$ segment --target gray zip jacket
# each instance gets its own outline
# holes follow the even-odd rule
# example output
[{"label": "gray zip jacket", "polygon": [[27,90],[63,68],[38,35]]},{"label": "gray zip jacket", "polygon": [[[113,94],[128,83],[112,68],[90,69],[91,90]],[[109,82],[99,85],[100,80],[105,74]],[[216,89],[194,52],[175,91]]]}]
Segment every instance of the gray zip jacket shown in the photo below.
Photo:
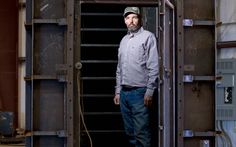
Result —
[{"label": "gray zip jacket", "polygon": [[157,86],[157,80],[159,72],[159,66],[158,57],[157,42],[156,38],[154,34],[148,31],[143,29],[143,27],[141,27],[138,31],[134,33],[128,32],[121,40],[118,52],[118,61],[116,75],[116,87],[115,93],[119,95],[122,85],[126,85],[136,87],[146,87],[147,89],[145,95],[152,96],[154,91]]}]

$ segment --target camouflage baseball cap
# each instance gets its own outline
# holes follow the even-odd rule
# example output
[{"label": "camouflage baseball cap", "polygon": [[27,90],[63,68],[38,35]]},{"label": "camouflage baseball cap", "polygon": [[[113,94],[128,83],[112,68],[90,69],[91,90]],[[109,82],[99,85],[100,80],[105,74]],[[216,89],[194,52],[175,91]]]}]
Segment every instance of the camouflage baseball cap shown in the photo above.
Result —
[{"label": "camouflage baseball cap", "polygon": [[128,14],[133,13],[139,15],[140,15],[140,9],[137,7],[126,7],[124,11],[123,17],[124,16],[125,18]]}]

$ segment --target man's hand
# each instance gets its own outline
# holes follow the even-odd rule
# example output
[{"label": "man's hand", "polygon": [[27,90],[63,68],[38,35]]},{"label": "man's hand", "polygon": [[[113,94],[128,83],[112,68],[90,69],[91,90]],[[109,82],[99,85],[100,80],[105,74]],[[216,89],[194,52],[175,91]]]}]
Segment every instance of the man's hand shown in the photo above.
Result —
[{"label": "man's hand", "polygon": [[119,94],[116,94],[113,100],[115,105],[119,105],[120,103],[119,104],[120,98]]},{"label": "man's hand", "polygon": [[152,104],[152,96],[146,96],[145,94],[144,100],[144,104],[145,106],[150,107]]}]

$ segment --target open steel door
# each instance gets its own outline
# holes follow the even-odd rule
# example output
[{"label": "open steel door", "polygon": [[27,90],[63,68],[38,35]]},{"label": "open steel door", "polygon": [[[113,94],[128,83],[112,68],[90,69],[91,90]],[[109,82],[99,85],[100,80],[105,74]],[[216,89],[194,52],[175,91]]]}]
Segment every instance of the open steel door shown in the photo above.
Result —
[{"label": "open steel door", "polygon": [[158,142],[159,147],[171,147],[175,146],[176,136],[175,127],[176,129],[176,117],[175,82],[176,69],[175,66],[176,65],[175,60],[176,53],[175,48],[175,8],[174,4],[167,0],[162,0],[159,9],[159,48],[161,60],[160,61],[160,83],[159,88],[160,86],[159,99],[159,106],[158,104],[159,112],[159,144]]}]

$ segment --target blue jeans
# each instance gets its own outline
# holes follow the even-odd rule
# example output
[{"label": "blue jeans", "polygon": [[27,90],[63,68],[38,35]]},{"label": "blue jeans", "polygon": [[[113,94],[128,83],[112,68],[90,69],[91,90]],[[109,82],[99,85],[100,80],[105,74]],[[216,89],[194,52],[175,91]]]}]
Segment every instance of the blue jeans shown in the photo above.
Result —
[{"label": "blue jeans", "polygon": [[146,91],[146,88],[138,88],[133,90],[127,91],[121,90],[120,95],[120,107],[124,124],[125,131],[129,139],[129,142],[137,147],[150,147],[151,145],[151,141],[150,120],[150,111],[148,107],[144,106],[144,95]]}]

